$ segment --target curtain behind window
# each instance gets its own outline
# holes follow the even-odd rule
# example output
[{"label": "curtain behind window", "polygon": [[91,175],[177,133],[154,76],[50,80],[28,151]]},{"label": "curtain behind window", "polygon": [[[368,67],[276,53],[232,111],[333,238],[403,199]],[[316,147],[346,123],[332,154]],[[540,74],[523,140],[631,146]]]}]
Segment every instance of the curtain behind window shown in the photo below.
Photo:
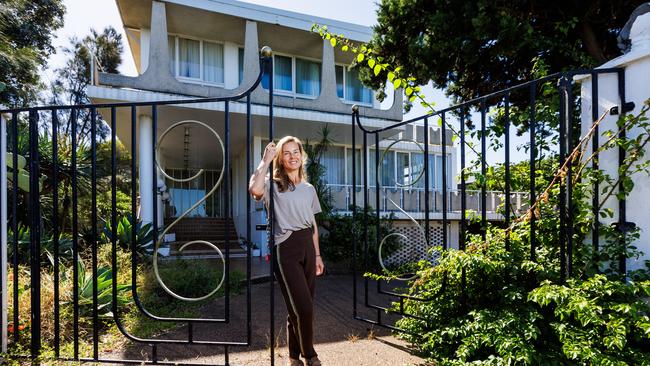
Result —
[{"label": "curtain behind window", "polygon": [[[361,186],[363,181],[362,170],[362,164],[361,166],[362,158],[362,154],[360,149],[355,149],[355,161],[356,181],[357,187]],[[347,158],[346,162],[347,178],[346,184],[352,185],[352,149],[347,147]]]},{"label": "curtain behind window", "polygon": [[195,40],[179,38],[179,76],[193,78],[200,78],[200,42]]},{"label": "curtain behind window", "polygon": [[435,158],[436,164],[436,168],[435,173],[436,171],[435,178],[436,186],[434,187],[438,190],[442,190],[443,175],[442,168],[442,156],[440,155],[436,155]]},{"label": "curtain behind window", "polygon": [[171,36],[168,36],[168,49],[169,53],[170,69],[172,75],[176,76],[176,46],[175,37]]},{"label": "curtain behind window", "polygon": [[[384,157],[383,162],[382,160],[380,169],[381,179],[381,183],[382,187],[395,187],[395,155],[394,151],[389,151]],[[384,150],[380,150],[380,160],[382,155]]]},{"label": "curtain behind window", "polygon": [[292,82],[292,61],[290,57],[280,56],[275,56],[274,61],[274,87],[276,90],[293,91]]},{"label": "curtain behind window", "polygon": [[203,80],[216,83],[224,83],[223,46],[220,44],[208,42],[203,42]]},{"label": "curtain behind window", "polygon": [[343,79],[344,67],[342,66],[335,66],[336,82],[337,92],[337,96],[340,98],[344,98],[344,90]]},{"label": "curtain behind window", "polygon": [[241,84],[243,80],[244,60],[244,50],[243,48],[239,48],[238,51],[238,62],[239,80],[239,84]]},{"label": "curtain behind window", "polygon": [[308,95],[317,97],[320,94],[321,84],[320,78],[321,74],[321,64],[316,62],[296,58],[296,93],[301,94]]},{"label": "curtain behind window", "polygon": [[[380,182],[382,187],[391,187],[395,186],[395,153],[392,151],[387,153],[379,167],[379,171],[381,182]],[[376,186],[376,176],[375,172],[376,166],[375,149],[369,149],[369,163],[368,167],[369,171],[369,186]],[[384,150],[379,150],[379,158],[381,159]]]},{"label": "curtain behind window", "polygon": [[344,184],[345,164],[344,151],[343,147],[332,146],[325,152],[323,154],[320,162],[326,169],[324,180],[329,184]]},{"label": "curtain behind window", "polygon": [[397,183],[404,185],[412,182],[410,174],[409,157],[408,153],[401,152],[397,152],[397,169],[396,173]]},{"label": "curtain behind window", "polygon": [[353,70],[347,71],[346,69],[346,77],[345,84],[346,98],[347,100],[359,102],[367,104],[372,104],[372,91],[364,86],[359,79],[358,70]]}]

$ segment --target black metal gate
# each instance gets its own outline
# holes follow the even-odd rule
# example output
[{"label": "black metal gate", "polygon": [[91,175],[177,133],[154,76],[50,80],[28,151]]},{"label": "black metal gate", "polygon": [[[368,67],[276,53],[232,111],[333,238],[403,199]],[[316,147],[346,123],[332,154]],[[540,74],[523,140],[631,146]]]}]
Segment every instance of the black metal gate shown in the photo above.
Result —
[{"label": "black metal gate", "polygon": [[[205,296],[191,297],[180,295],[168,286],[159,274],[158,257],[165,233],[190,210],[186,211],[167,227],[158,219],[158,168],[166,175],[158,160],[159,149],[164,137],[176,127],[194,123],[205,128],[214,135],[223,165],[218,182],[205,198],[221,185],[223,212],[230,212],[232,186],[231,165],[231,106],[236,103],[245,108],[246,177],[252,174],[252,145],[251,94],[260,84],[264,71],[270,74],[273,68],[270,48],[264,47],[260,56],[260,72],[254,84],[241,94],[225,97],[130,103],[111,103],[80,105],[60,105],[2,110],[3,115],[8,116],[8,146],[0,146],[0,150],[12,152],[7,165],[12,168],[8,178],[12,185],[8,200],[8,217],[3,214],[2,221],[8,221],[11,234],[7,239],[12,269],[13,309],[9,321],[11,325],[10,349],[21,357],[37,359],[45,346],[52,350],[54,358],[64,360],[142,364],[179,364],[157,357],[160,345],[208,345],[224,348],[225,364],[229,364],[229,348],[250,346],[251,342],[251,246],[247,245],[245,289],[246,297],[246,335],[244,340],[220,341],[197,339],[193,330],[200,325],[213,325],[216,333],[219,325],[230,323],[230,242],[233,238],[225,234],[225,250],[207,241],[197,240],[217,252],[222,267],[220,283]],[[152,257],[155,279],[168,295],[183,301],[195,301],[207,298],[222,287],[225,304],[224,316],[207,319],[176,316],[156,316],[147,309],[139,292],[137,274],[143,253]],[[138,205],[137,128],[138,114],[144,111],[151,115],[152,214],[151,233],[148,238],[142,224],[137,222]],[[136,306],[144,315],[156,321],[186,324],[187,334],[180,340],[145,338],[128,333],[119,303],[124,290],[130,292]],[[123,336],[134,342],[150,346],[146,359],[104,359],[100,353],[100,307],[110,303],[110,312],[104,311],[103,316],[110,316]],[[224,117],[218,126],[187,120],[174,123],[161,135],[158,131],[158,120],[165,107],[176,106],[190,107],[201,103],[210,103],[221,108]],[[119,169],[117,129],[130,132],[131,151],[130,160]],[[52,298],[42,299],[41,263],[53,266]],[[128,216],[119,220],[117,189],[118,184],[129,187]],[[52,311],[53,326],[44,346],[42,313],[47,301],[53,304],[44,311]],[[125,253],[128,262],[130,285],[118,283],[120,253]],[[103,237],[110,249],[110,268],[98,268],[100,243]],[[268,109],[269,138],[273,140],[273,78],[270,78]],[[246,203],[246,242],[251,244],[251,201],[249,197]],[[100,210],[108,217],[99,217],[98,194],[110,193],[110,204]],[[270,339],[274,339],[274,288],[271,280]],[[68,275],[72,277],[71,299],[64,298],[61,282]],[[79,312],[87,310],[91,329],[82,328]],[[29,287],[31,304],[21,304],[18,295]],[[90,259],[89,274],[78,259],[83,252]],[[80,215],[90,213],[89,227],[79,227]],[[72,327],[72,337],[67,339],[61,337],[62,326]],[[101,117],[106,117],[107,134],[101,137]],[[110,142],[110,149],[98,151],[98,141]],[[270,363],[274,364],[274,342],[270,342]],[[31,348],[28,352],[18,350],[21,340]],[[90,342],[84,345],[81,341],[82,333],[89,334]],[[90,347],[90,357],[83,357],[81,347]],[[19,277],[29,275],[28,283],[22,285]],[[79,208],[82,199],[89,209],[82,212]],[[104,166],[98,165],[98,158],[111,162]],[[105,178],[104,183],[98,187],[98,174]],[[230,221],[225,221],[226,234],[230,229]],[[186,181],[198,176],[200,172],[192,177],[182,177]],[[21,275],[20,268],[25,268],[29,272]],[[97,226],[101,221],[106,225],[103,229]],[[85,139],[80,137],[83,132],[89,132]]]},{"label": "black metal gate", "polygon": [[[404,234],[396,233],[381,236],[381,225],[386,219],[379,212],[401,212],[416,228],[420,235],[417,239],[426,250],[417,251],[410,261],[427,260],[435,266],[435,255],[427,255],[427,249],[432,249],[431,215],[437,211],[442,251],[454,244],[455,249],[465,250],[468,233],[481,234],[484,241],[489,222],[507,227],[518,214],[511,189],[511,159],[513,140],[511,129],[512,118],[527,108],[527,126],[517,138],[527,143],[530,185],[525,193],[524,208],[533,206],[541,193],[535,190],[535,165],[539,157],[540,139],[537,135],[548,129],[549,111],[537,118],[536,104],[541,94],[551,89],[559,96],[558,103],[551,114],[558,121],[556,130],[550,131],[557,136],[557,142],[549,145],[558,156],[558,166],[562,166],[580,138],[579,121],[573,110],[580,100],[580,95],[574,92],[575,78],[584,75],[592,77],[592,121],[596,121],[605,114],[624,114],[633,109],[633,105],[625,100],[625,69],[611,68],[556,73],[386,127],[374,129],[361,124],[358,108],[353,108],[351,125],[353,192],[351,199],[353,216],[362,229],[354,236],[353,263],[353,315],[355,319],[400,332],[409,332],[394,325],[394,320],[404,317],[411,317],[428,323],[427,319],[405,312],[404,300],[425,301],[431,300],[407,295],[408,287],[416,277],[415,272],[394,273],[390,280],[376,280],[366,274],[381,275],[385,273],[383,247],[390,235],[407,239]],[[385,158],[393,146],[400,142],[415,144],[423,157],[423,169],[398,188],[416,191],[413,187],[419,180],[425,182],[419,190],[418,212],[422,215],[420,223],[400,204],[406,200],[395,201],[388,197],[389,190],[384,189],[380,172],[386,165]],[[569,278],[573,273],[573,211],[571,169],[560,189],[558,210],[561,241],[559,250],[562,278]],[[485,180],[480,185],[476,192],[469,192],[466,173],[469,166],[468,159],[472,154],[477,165],[473,167],[484,177],[489,165],[503,162],[504,170],[501,193],[506,198],[501,200],[503,207],[499,211],[495,204],[490,205]],[[599,75],[616,75],[619,105],[608,111],[600,110],[597,102],[599,97]],[[434,172],[430,171],[430,127],[439,127],[437,137],[441,162],[442,184],[433,189],[430,183]],[[503,111],[502,119],[505,123],[501,140],[491,140],[486,130],[490,111],[498,107]],[[592,213],[596,219],[591,236],[594,253],[599,251],[599,187],[597,183],[593,187]],[[456,172],[459,182],[458,189],[450,187],[447,178],[452,173],[446,156],[453,147],[452,141],[458,141],[459,167]],[[536,261],[537,237],[536,218],[533,214],[530,221],[530,261]],[[595,156],[592,167],[598,170],[599,132],[596,123],[590,150]],[[617,227],[626,228],[625,199],[618,200]],[[421,129],[417,139],[402,129],[414,124]],[[450,236],[450,215],[456,215],[457,235]],[[470,199],[474,200],[474,223],[468,216]],[[620,273],[626,274],[625,257],[618,261]],[[501,143],[499,151],[488,156],[488,148]],[[512,114],[510,102],[514,100],[522,107]],[[619,147],[619,166],[625,158],[625,151]],[[474,121],[481,121],[474,127]],[[508,238],[505,243],[508,251]]]}]

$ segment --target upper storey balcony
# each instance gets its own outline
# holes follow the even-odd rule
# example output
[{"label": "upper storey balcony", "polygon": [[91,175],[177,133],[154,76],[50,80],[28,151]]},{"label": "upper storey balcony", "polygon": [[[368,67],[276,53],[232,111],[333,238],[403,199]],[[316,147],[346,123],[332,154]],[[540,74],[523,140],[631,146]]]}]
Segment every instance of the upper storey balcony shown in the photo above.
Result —
[{"label": "upper storey balcony", "polygon": [[[96,83],[102,86],[117,87],[196,97],[221,97],[236,94],[251,87],[259,73],[259,49],[266,44],[274,50],[274,106],[297,110],[296,118],[301,110],[349,115],[351,104],[358,104],[363,118],[391,121],[402,120],[402,95],[399,90],[391,95],[392,105],[387,109],[381,108],[372,91],[362,86],[355,72],[346,69],[354,56],[332,48],[329,43],[309,31],[313,23],[327,24],[332,31],[344,34],[352,40],[362,43],[370,40],[371,28],[231,0],[169,0],[164,2],[148,0],[117,0],[118,5],[129,43],[139,75],[134,77],[99,72]],[[265,75],[262,85],[252,94],[252,103],[264,104],[268,103],[268,88],[270,75]]]}]

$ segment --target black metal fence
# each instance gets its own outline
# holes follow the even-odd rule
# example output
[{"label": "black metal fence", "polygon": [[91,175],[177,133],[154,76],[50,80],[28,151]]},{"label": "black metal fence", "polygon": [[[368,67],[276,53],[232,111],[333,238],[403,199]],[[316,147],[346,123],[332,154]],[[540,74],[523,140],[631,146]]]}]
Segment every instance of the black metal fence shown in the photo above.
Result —
[{"label": "black metal fence", "polygon": [[[13,298],[11,319],[13,330],[9,346],[15,350],[24,337],[29,338],[30,352],[21,357],[36,359],[42,352],[44,339],[42,333],[44,301],[41,296],[41,265],[45,251],[50,255],[53,268],[53,284],[52,307],[53,337],[47,344],[57,359],[128,364],[179,364],[157,356],[160,345],[206,345],[224,348],[225,365],[229,364],[229,349],[251,345],[251,246],[247,248],[245,291],[246,297],[246,336],[244,340],[220,341],[197,339],[193,330],[200,324],[216,325],[230,323],[230,237],[225,235],[225,251],[207,242],[219,255],[223,265],[223,276],[219,286],[223,286],[225,307],[223,316],[212,318],[190,318],[154,315],[143,305],[137,282],[140,246],[144,244],[151,255],[159,284],[172,296],[181,300],[198,300],[179,295],[167,287],[158,274],[157,263],[158,250],[169,227],[158,221],[158,150],[166,132],[186,122],[177,122],[159,137],[158,123],[162,108],[177,106],[188,108],[201,103],[209,103],[223,111],[223,119],[214,126],[202,125],[213,132],[221,149],[223,165],[220,179],[213,190],[220,189],[223,212],[230,212],[232,184],[231,169],[231,104],[245,105],[246,173],[250,177],[252,170],[252,145],[251,94],[261,82],[263,73],[273,69],[270,49],[260,55],[260,72],[258,78],[246,91],[229,97],[173,100],[130,103],[109,103],[78,105],[62,105],[1,110],[2,115],[8,115],[8,145],[1,148],[11,152],[9,181],[13,182],[8,201],[9,209],[8,217],[2,216],[2,220],[9,220],[12,276]],[[186,324],[186,335],[181,339],[144,338],[133,335],[126,329],[118,298],[118,253],[117,183],[119,178],[130,187],[130,218],[138,217],[138,163],[138,145],[145,136],[138,136],[138,116],[141,112],[151,116],[152,168],[152,222],[152,241],[139,243],[139,227],[133,218],[128,235],[130,242],[125,250],[130,258],[130,291],[135,305],[143,315],[159,322]],[[110,239],[110,260],[113,279],[109,291],[111,299],[111,316],[120,332],[130,341],[151,347],[147,359],[106,359],[99,353],[100,327],[98,276],[98,250],[102,234]],[[80,317],[81,298],[80,279],[82,267],[76,264],[83,248],[89,252],[92,284],[91,329],[82,329],[91,335],[91,357],[83,357],[80,349],[82,345]],[[68,241],[72,265],[72,299],[64,302],[61,291],[62,262],[61,257],[65,251],[62,233],[69,229]],[[131,152],[126,171],[118,172],[118,129],[130,133]],[[105,230],[99,227],[97,195],[109,190],[111,199]],[[79,224],[79,208],[81,195],[90,195],[90,229],[82,233]],[[20,304],[20,267],[28,269],[31,304]],[[110,166],[101,168],[103,177],[110,177],[110,186],[98,186],[98,156],[109,154]],[[61,336],[64,313],[71,316],[72,338],[64,340]],[[273,136],[273,84],[269,87],[268,117],[271,140]],[[251,202],[249,198],[246,203],[247,221],[245,236],[251,243]],[[273,285],[271,281],[271,339],[274,339],[274,322]],[[110,151],[98,151],[98,141],[110,141]],[[44,231],[44,216],[50,220],[51,236],[47,238]],[[64,179],[69,190],[62,201],[59,193]],[[107,136],[98,136],[101,122],[107,124]],[[20,324],[28,324],[29,334],[20,334]],[[29,187],[18,187],[28,175]],[[274,345],[271,341],[271,364],[274,364]],[[66,143],[62,143],[61,128],[65,128]],[[72,341],[71,354],[63,351]],[[84,141],[80,135],[83,131],[90,134]],[[62,211],[61,207],[69,207],[69,215]],[[230,221],[226,221],[225,232],[229,231]],[[30,237],[20,237],[27,229]],[[49,145],[41,143],[47,138],[51,140]],[[29,164],[20,170],[23,160]],[[214,129],[222,131],[223,139]],[[22,250],[26,244],[28,252]]]},{"label": "black metal fence", "polygon": [[[456,175],[459,187],[449,187],[446,179],[442,179],[442,197],[446,197],[449,191],[457,189],[461,197],[460,217],[449,219],[448,200],[442,199],[441,219],[431,220],[430,195],[434,193],[428,188],[424,192],[424,218],[420,224],[399,208],[422,234],[421,243],[428,249],[432,248],[430,228],[432,224],[440,225],[442,231],[441,246],[444,251],[451,247],[464,251],[468,234],[480,234],[485,241],[488,224],[507,228],[517,216],[510,196],[513,192],[511,174],[514,138],[528,151],[526,155],[520,152],[518,161],[528,161],[528,172],[530,183],[527,190],[528,207],[533,207],[539,197],[536,185],[536,167],[544,151],[557,158],[558,167],[562,166],[580,138],[580,117],[574,108],[579,107],[581,100],[573,77],[584,75],[592,76],[592,120],[597,121],[603,112],[598,107],[599,89],[598,80],[600,75],[617,75],[620,107],[612,109],[611,114],[624,113],[631,109],[625,98],[625,69],[611,69],[583,70],[553,74],[383,128],[374,129],[362,125],[357,108],[353,108],[351,130],[352,137],[353,193],[357,191],[357,175],[361,173],[363,197],[361,203],[355,194],[350,196],[354,219],[362,222],[363,229],[354,243],[353,315],[357,319],[371,324],[405,332],[387,318],[392,314],[396,317],[412,317],[425,321],[423,318],[404,312],[404,300],[429,301],[406,294],[405,287],[415,277],[414,273],[399,274],[390,280],[375,280],[368,277],[358,278],[360,273],[382,274],[383,263],[368,263],[372,252],[378,252],[377,259],[382,261],[383,239],[377,234],[374,242],[369,242],[369,207],[381,207],[380,189],[370,190],[370,186],[380,187],[379,174],[382,164],[380,150],[390,148],[396,137],[386,138],[398,134],[408,124],[423,125],[423,144],[417,146],[424,154],[424,187],[430,188],[429,177],[430,127],[439,127],[442,142],[450,133],[458,146],[452,147],[443,143],[437,148],[444,157],[454,148],[459,150],[459,169]],[[564,184],[560,187],[557,210],[559,217],[560,243],[559,253],[562,279],[573,275],[574,232],[572,223],[575,203],[572,199],[572,174],[569,168]],[[488,220],[486,175],[490,166],[503,166],[501,207],[498,216]],[[599,250],[600,230],[598,206],[599,188],[597,182],[592,189],[594,223],[591,235],[594,253]],[[536,250],[539,246],[535,215],[530,216],[530,260],[536,261]],[[467,201],[470,186],[480,190],[480,203],[472,221]],[[548,101],[551,94],[558,96],[553,110],[535,111],[541,97]],[[596,125],[590,151],[595,154],[592,167],[598,169],[599,130]],[[626,226],[625,199],[618,199],[618,225]],[[493,117],[499,118],[501,133],[490,133],[488,124]],[[374,232],[379,234],[381,222],[380,210],[375,210]],[[355,169],[355,147],[360,147],[362,169]],[[420,256],[411,261],[426,259],[435,263],[427,250],[419,250]],[[442,158],[443,177],[452,174],[447,159]],[[449,236],[450,222],[457,222],[458,232]],[[619,264],[620,273],[626,273],[624,257]],[[470,172],[484,179],[468,181]],[[623,162],[625,152],[619,148],[619,165]],[[371,165],[370,153],[374,153],[376,165]],[[405,143],[418,144],[415,140],[404,138]],[[513,125],[513,118],[517,118],[518,126]],[[369,182],[370,177],[375,177],[377,182]],[[509,248],[509,241],[506,237],[505,248]],[[492,116],[498,110],[500,115]]]},{"label": "black metal fence", "polygon": [[[185,339],[158,339],[137,337],[127,332],[118,303],[118,281],[111,281],[111,315],[121,333],[130,340],[150,347],[150,359],[104,359],[99,353],[100,333],[98,271],[98,248],[101,234],[98,222],[97,193],[108,189],[98,185],[98,155],[108,153],[98,151],[98,124],[102,116],[107,118],[110,168],[100,173],[110,178],[111,201],[106,235],[110,238],[110,259],[113,276],[118,274],[118,227],[116,187],[118,183],[117,130],[122,128],[130,131],[131,156],[126,174],[131,193],[130,216],[137,217],[137,114],[146,111],[152,117],[152,197],[158,196],[156,161],[161,136],[157,135],[160,109],[169,106],[189,106],[204,102],[223,106],[223,141],[223,158],[221,187],[223,212],[230,212],[231,195],[230,154],[232,148],[230,107],[232,103],[246,103],[246,177],[252,173],[252,148],[251,93],[261,82],[263,70],[273,70],[272,57],[260,57],[260,73],[256,82],[245,92],[229,97],[131,103],[113,103],[9,109],[0,112],[8,116],[9,145],[0,147],[12,152],[8,218],[11,232],[13,304],[12,321],[14,327],[11,346],[21,344],[20,323],[28,318],[30,353],[22,356],[35,359],[42,352],[42,331],[41,263],[47,244],[53,268],[53,337],[51,345],[56,359],[141,364],[177,364],[157,357],[160,345],[204,345],[224,347],[225,364],[229,364],[229,349],[251,345],[251,247],[247,247],[246,300],[246,339],[241,341],[216,341],[196,339],[193,329],[201,324],[225,324],[230,322],[230,255],[227,235],[224,254],[215,246],[223,261],[223,279],[225,308],[223,316],[209,319],[156,316],[145,308],[139,295],[136,275],[138,267],[138,226],[132,224],[129,243],[131,284],[130,291],[136,306],[146,316],[156,321],[187,324]],[[379,170],[381,163],[380,150],[391,145],[385,138],[399,132],[404,125],[414,123],[423,125],[423,170],[418,179],[424,179],[423,223],[412,222],[419,226],[426,247],[431,243],[431,214],[429,158],[429,133],[435,119],[439,119],[441,141],[447,141],[447,134],[453,135],[458,146],[441,144],[438,151],[444,156],[458,148],[459,162],[458,187],[450,187],[446,179],[442,179],[441,219],[436,222],[440,227],[443,250],[452,247],[465,250],[467,234],[471,232],[485,236],[488,224],[508,226],[514,218],[511,196],[511,172],[513,139],[511,121],[514,116],[511,105],[527,106],[527,160],[532,168],[539,159],[541,148],[556,149],[559,166],[563,165],[577,138],[577,118],[572,107],[579,104],[572,77],[591,74],[593,90],[592,100],[598,101],[598,77],[602,74],[618,75],[619,113],[626,113],[624,69],[601,69],[560,73],[522,84],[416,118],[379,129],[364,128],[357,109],[352,114],[352,193],[350,199],[355,220],[364,221],[360,240],[354,240],[353,260],[353,315],[355,319],[403,332],[389,322],[385,313],[403,317],[416,316],[404,312],[404,299],[427,301],[390,289],[380,280],[362,279],[363,293],[359,295],[359,271],[369,272],[372,265],[369,261],[372,246],[380,259],[383,239],[378,235],[370,242],[369,207],[381,207]],[[82,248],[82,239],[90,252],[92,288],[91,357],[81,357],[79,280],[81,274],[76,262]],[[558,213],[560,218],[561,245],[559,253],[563,276],[571,276],[573,272],[572,193],[570,172],[559,193]],[[495,160],[503,163],[503,196],[500,216],[488,218],[486,181],[468,182],[468,167],[472,166],[484,177]],[[538,118],[536,108],[542,86],[554,81],[559,99],[554,115],[558,122],[549,141],[537,137],[549,131],[548,121]],[[71,301],[64,305],[60,288],[63,230],[69,230],[73,288]],[[63,305],[72,311],[72,356],[62,353],[65,341],[60,336]],[[78,224],[79,191],[90,194],[90,230],[82,234]],[[30,305],[20,306],[19,268],[26,260],[29,273]],[[502,110],[503,132],[499,140],[490,139],[487,132],[490,113],[497,107]],[[479,186],[478,225],[470,223],[467,199],[470,185]],[[167,230],[154,213],[152,220],[154,266],[163,235]],[[539,193],[535,184],[535,168],[529,169],[528,206],[534,206]],[[460,192],[459,218],[450,216],[448,193],[453,190]],[[530,219],[530,259],[535,261],[537,244],[535,216]],[[270,282],[270,340],[275,340],[274,285]],[[273,78],[269,78],[269,139],[273,141]],[[81,114],[88,124],[89,139],[80,145],[78,123]],[[39,144],[46,129],[44,120],[49,122],[51,144],[45,150]],[[246,205],[247,218],[246,239],[251,240],[251,202],[248,198]],[[62,125],[69,126],[69,144],[60,145],[59,131]],[[621,199],[618,206],[618,220],[622,227],[625,223],[625,200]],[[51,217],[51,239],[44,237],[43,217]],[[356,193],[358,170],[362,176],[363,199],[360,203]],[[599,249],[599,223],[593,226],[593,250]],[[70,193],[61,201],[59,189],[63,180],[69,183]],[[23,217],[30,236],[20,237],[19,217]],[[378,209],[375,213],[375,232],[379,234],[382,218]],[[598,184],[594,188],[594,216],[598,217]],[[451,173],[447,159],[441,159],[443,176]],[[397,311],[385,305],[386,300],[403,304]],[[593,137],[592,148],[597,154],[599,143],[597,130]],[[362,169],[357,170],[356,148],[360,147]],[[596,120],[601,113],[593,102],[592,119]],[[270,341],[270,364],[274,364],[274,342]],[[503,147],[497,152],[488,154],[488,148],[496,144]],[[19,186],[28,176],[28,187],[19,194]],[[377,189],[369,190],[372,169]],[[153,198],[151,212],[158,213],[158,200]],[[450,235],[452,220],[458,223],[457,233]],[[59,210],[61,206],[70,208],[69,215],[62,215]],[[372,145],[376,166],[369,166]],[[271,198],[270,220],[273,221],[273,202]],[[625,273],[625,261],[621,260],[620,271]],[[371,282],[375,282],[375,294],[370,293]],[[22,154],[28,165],[22,171]],[[28,252],[21,252],[23,243],[27,243]],[[118,119],[120,113],[127,114],[126,120]],[[473,152],[475,165],[467,159]],[[85,148],[90,156],[78,155]],[[479,121],[478,128],[471,127],[474,121]],[[359,246],[364,256],[356,255]],[[592,167],[599,168],[596,158]],[[412,279],[411,273],[401,279]],[[376,316],[367,316],[366,309]],[[70,160],[61,161],[62,154]],[[42,194],[49,188],[51,195]]]}]

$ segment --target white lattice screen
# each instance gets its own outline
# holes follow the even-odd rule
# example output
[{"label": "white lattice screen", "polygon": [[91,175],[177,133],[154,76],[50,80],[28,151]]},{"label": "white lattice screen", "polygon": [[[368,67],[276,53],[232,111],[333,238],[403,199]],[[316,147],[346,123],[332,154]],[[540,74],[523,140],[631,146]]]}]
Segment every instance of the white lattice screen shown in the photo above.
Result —
[{"label": "white lattice screen", "polygon": [[[425,230],[420,230],[412,221],[400,220],[393,223],[395,231],[404,235],[408,239],[400,238],[398,239],[401,245],[400,249],[393,253],[385,259],[385,263],[389,265],[397,265],[422,259],[425,259],[428,248],[443,244],[443,237],[442,222],[432,221],[429,224],[430,243],[427,245],[423,236]],[[421,223],[423,229],[425,224]]]}]

